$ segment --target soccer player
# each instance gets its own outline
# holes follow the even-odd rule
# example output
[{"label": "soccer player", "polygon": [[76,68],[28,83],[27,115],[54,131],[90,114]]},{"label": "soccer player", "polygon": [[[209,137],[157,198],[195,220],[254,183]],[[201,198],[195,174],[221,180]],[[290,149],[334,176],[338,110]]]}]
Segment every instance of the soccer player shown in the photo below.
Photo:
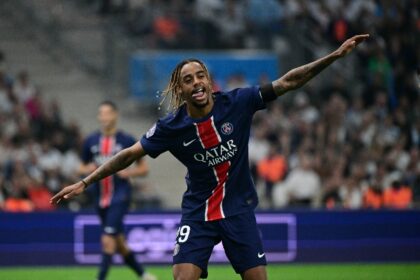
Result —
[{"label": "soccer player", "polygon": [[[102,260],[100,265],[97,279],[101,280],[105,279],[111,264],[113,255],[117,252],[122,255],[124,261],[141,279],[148,280],[154,280],[157,278],[145,271],[141,264],[137,262],[133,254],[127,246],[123,232],[123,217],[128,212],[131,195],[131,185],[129,181],[129,177],[144,176],[148,173],[148,166],[144,160],[138,159],[132,167],[120,171],[113,175],[105,177],[101,180],[94,183],[92,189],[97,199],[97,210],[101,221],[102,231],[101,241],[102,249]],[[104,101],[99,105],[98,112],[98,120],[100,124],[100,131],[95,132],[86,138],[83,146],[82,157],[83,162],[79,168],[80,175],[86,175],[94,171],[108,159],[120,151],[129,147],[135,144],[136,140],[130,135],[117,129],[118,110],[116,104],[110,101]]]},{"label": "soccer player", "polygon": [[245,280],[267,280],[265,255],[256,222],[254,211],[258,201],[248,166],[248,143],[252,116],[258,110],[265,108],[265,104],[290,91],[299,88],[336,60],[346,55],[370,35],[353,36],[330,54],[313,62],[291,70],[283,76],[267,85],[236,89],[229,92],[213,92],[209,73],[205,65],[195,58],[183,61],[177,65],[172,74],[165,92],[171,99],[173,112],[162,118],[134,145],[120,152],[81,181],[66,187],[52,198],[51,203],[58,203],[63,199],[68,199],[83,192],[89,185],[121,170],[147,154],[153,158],[165,151],[169,151],[189,169],[186,178],[187,188],[182,200],[182,217],[176,240],[173,261],[173,279],[192,279],[206,278],[208,261],[214,246],[221,241],[225,249],[226,254],[235,270]]}]

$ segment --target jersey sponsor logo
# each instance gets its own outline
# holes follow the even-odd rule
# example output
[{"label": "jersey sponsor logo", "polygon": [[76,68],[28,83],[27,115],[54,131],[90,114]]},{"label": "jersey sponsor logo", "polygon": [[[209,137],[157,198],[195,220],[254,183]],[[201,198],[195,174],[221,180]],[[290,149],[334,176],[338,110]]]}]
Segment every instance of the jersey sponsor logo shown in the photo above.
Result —
[{"label": "jersey sponsor logo", "polygon": [[183,144],[184,147],[187,147],[188,146],[197,140],[196,138],[194,139],[193,139],[187,142],[184,141]]},{"label": "jersey sponsor logo", "polygon": [[227,123],[222,124],[221,128],[221,132],[225,135],[230,135],[233,131],[233,124],[229,122],[225,122]]},{"label": "jersey sponsor logo", "polygon": [[233,139],[226,141],[226,144],[220,144],[219,146],[212,148],[206,150],[205,152],[201,153],[195,153],[193,157],[197,161],[201,162],[206,163],[208,167],[213,167],[224,162],[229,160],[234,157],[236,153],[238,150],[237,145],[235,144]]},{"label": "jersey sponsor logo", "polygon": [[257,255],[259,259],[260,258],[263,258],[265,254],[266,253],[259,253],[259,251]]},{"label": "jersey sponsor logo", "polygon": [[147,131],[146,136],[146,138],[149,138],[154,135],[156,128],[156,124],[155,124]]}]

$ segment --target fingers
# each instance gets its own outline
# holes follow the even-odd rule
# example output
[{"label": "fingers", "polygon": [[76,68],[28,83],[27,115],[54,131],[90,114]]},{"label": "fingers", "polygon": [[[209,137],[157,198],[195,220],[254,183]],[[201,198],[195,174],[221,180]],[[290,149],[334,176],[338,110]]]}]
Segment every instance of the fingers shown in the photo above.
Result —
[{"label": "fingers", "polygon": [[68,193],[65,192],[67,191],[63,189],[63,190],[58,193],[51,198],[50,200],[50,204],[58,204],[63,198],[66,199],[70,198]]},{"label": "fingers", "polygon": [[367,37],[368,39],[370,35],[368,34],[359,34],[361,35],[356,35],[351,38],[350,40],[354,41],[355,43],[359,43],[367,39]]},{"label": "fingers", "polygon": [[62,199],[62,197],[61,192],[59,192],[50,199],[50,204],[58,204]]},{"label": "fingers", "polygon": [[68,192],[68,193],[63,196],[63,198],[67,200],[68,199],[72,198],[78,195],[79,194],[76,189],[74,189]]}]

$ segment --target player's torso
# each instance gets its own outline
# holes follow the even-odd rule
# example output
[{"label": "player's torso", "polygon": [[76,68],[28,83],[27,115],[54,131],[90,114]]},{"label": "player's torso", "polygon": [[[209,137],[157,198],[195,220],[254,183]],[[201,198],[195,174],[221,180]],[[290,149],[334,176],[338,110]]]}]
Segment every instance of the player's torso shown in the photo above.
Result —
[{"label": "player's torso", "polygon": [[[88,151],[91,162],[98,166],[103,164],[113,156],[125,148],[130,147],[133,141],[130,136],[122,132],[117,132],[115,135],[109,136],[102,135],[101,133],[96,133],[92,135],[87,139],[88,146]],[[120,177],[116,174],[105,178],[97,183],[93,187],[97,195],[99,207],[106,207],[114,203],[125,202],[129,200],[131,192],[130,184],[128,180]]]},{"label": "player's torso", "polygon": [[173,139],[173,144],[170,152],[187,167],[188,172],[186,178],[188,188],[183,198],[183,210],[193,209],[197,212],[188,214],[193,220],[197,216],[203,217],[207,220],[219,219],[231,214],[231,210],[240,211],[256,203],[255,192],[249,175],[248,154],[248,142],[252,115],[241,110],[240,104],[216,99],[212,112],[207,116],[201,119],[195,119],[185,118],[184,126]]},{"label": "player's torso", "polygon": [[124,138],[117,134],[112,136],[105,136],[98,133],[93,136],[93,138],[90,143],[90,152],[92,155],[92,161],[95,165],[100,166],[120,151],[125,148],[124,143]]},{"label": "player's torso", "polygon": [[[234,106],[224,107],[216,105],[211,114],[205,118],[201,119],[192,119],[186,124],[184,133],[181,133],[173,139],[174,143],[170,152],[188,168],[190,175],[197,179],[202,176],[216,166],[225,162],[229,161],[233,163],[237,161],[239,154],[246,152],[249,134],[249,117],[245,116],[235,110]],[[197,175],[197,178],[193,176]]]}]

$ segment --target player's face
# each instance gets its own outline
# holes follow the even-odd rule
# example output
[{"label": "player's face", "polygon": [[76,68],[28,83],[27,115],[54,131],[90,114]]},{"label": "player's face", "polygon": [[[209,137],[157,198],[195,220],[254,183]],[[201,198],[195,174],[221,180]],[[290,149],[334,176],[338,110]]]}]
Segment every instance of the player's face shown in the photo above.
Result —
[{"label": "player's face", "polygon": [[111,106],[107,105],[103,105],[99,107],[98,114],[98,120],[102,129],[107,130],[114,128],[116,126],[118,115],[117,111],[112,108]]},{"label": "player's face", "polygon": [[190,62],[183,66],[180,72],[180,86],[181,94],[183,98],[186,102],[189,107],[203,108],[207,106],[211,106],[212,102],[212,93],[210,81],[208,76],[205,70],[199,63],[195,62]]}]

